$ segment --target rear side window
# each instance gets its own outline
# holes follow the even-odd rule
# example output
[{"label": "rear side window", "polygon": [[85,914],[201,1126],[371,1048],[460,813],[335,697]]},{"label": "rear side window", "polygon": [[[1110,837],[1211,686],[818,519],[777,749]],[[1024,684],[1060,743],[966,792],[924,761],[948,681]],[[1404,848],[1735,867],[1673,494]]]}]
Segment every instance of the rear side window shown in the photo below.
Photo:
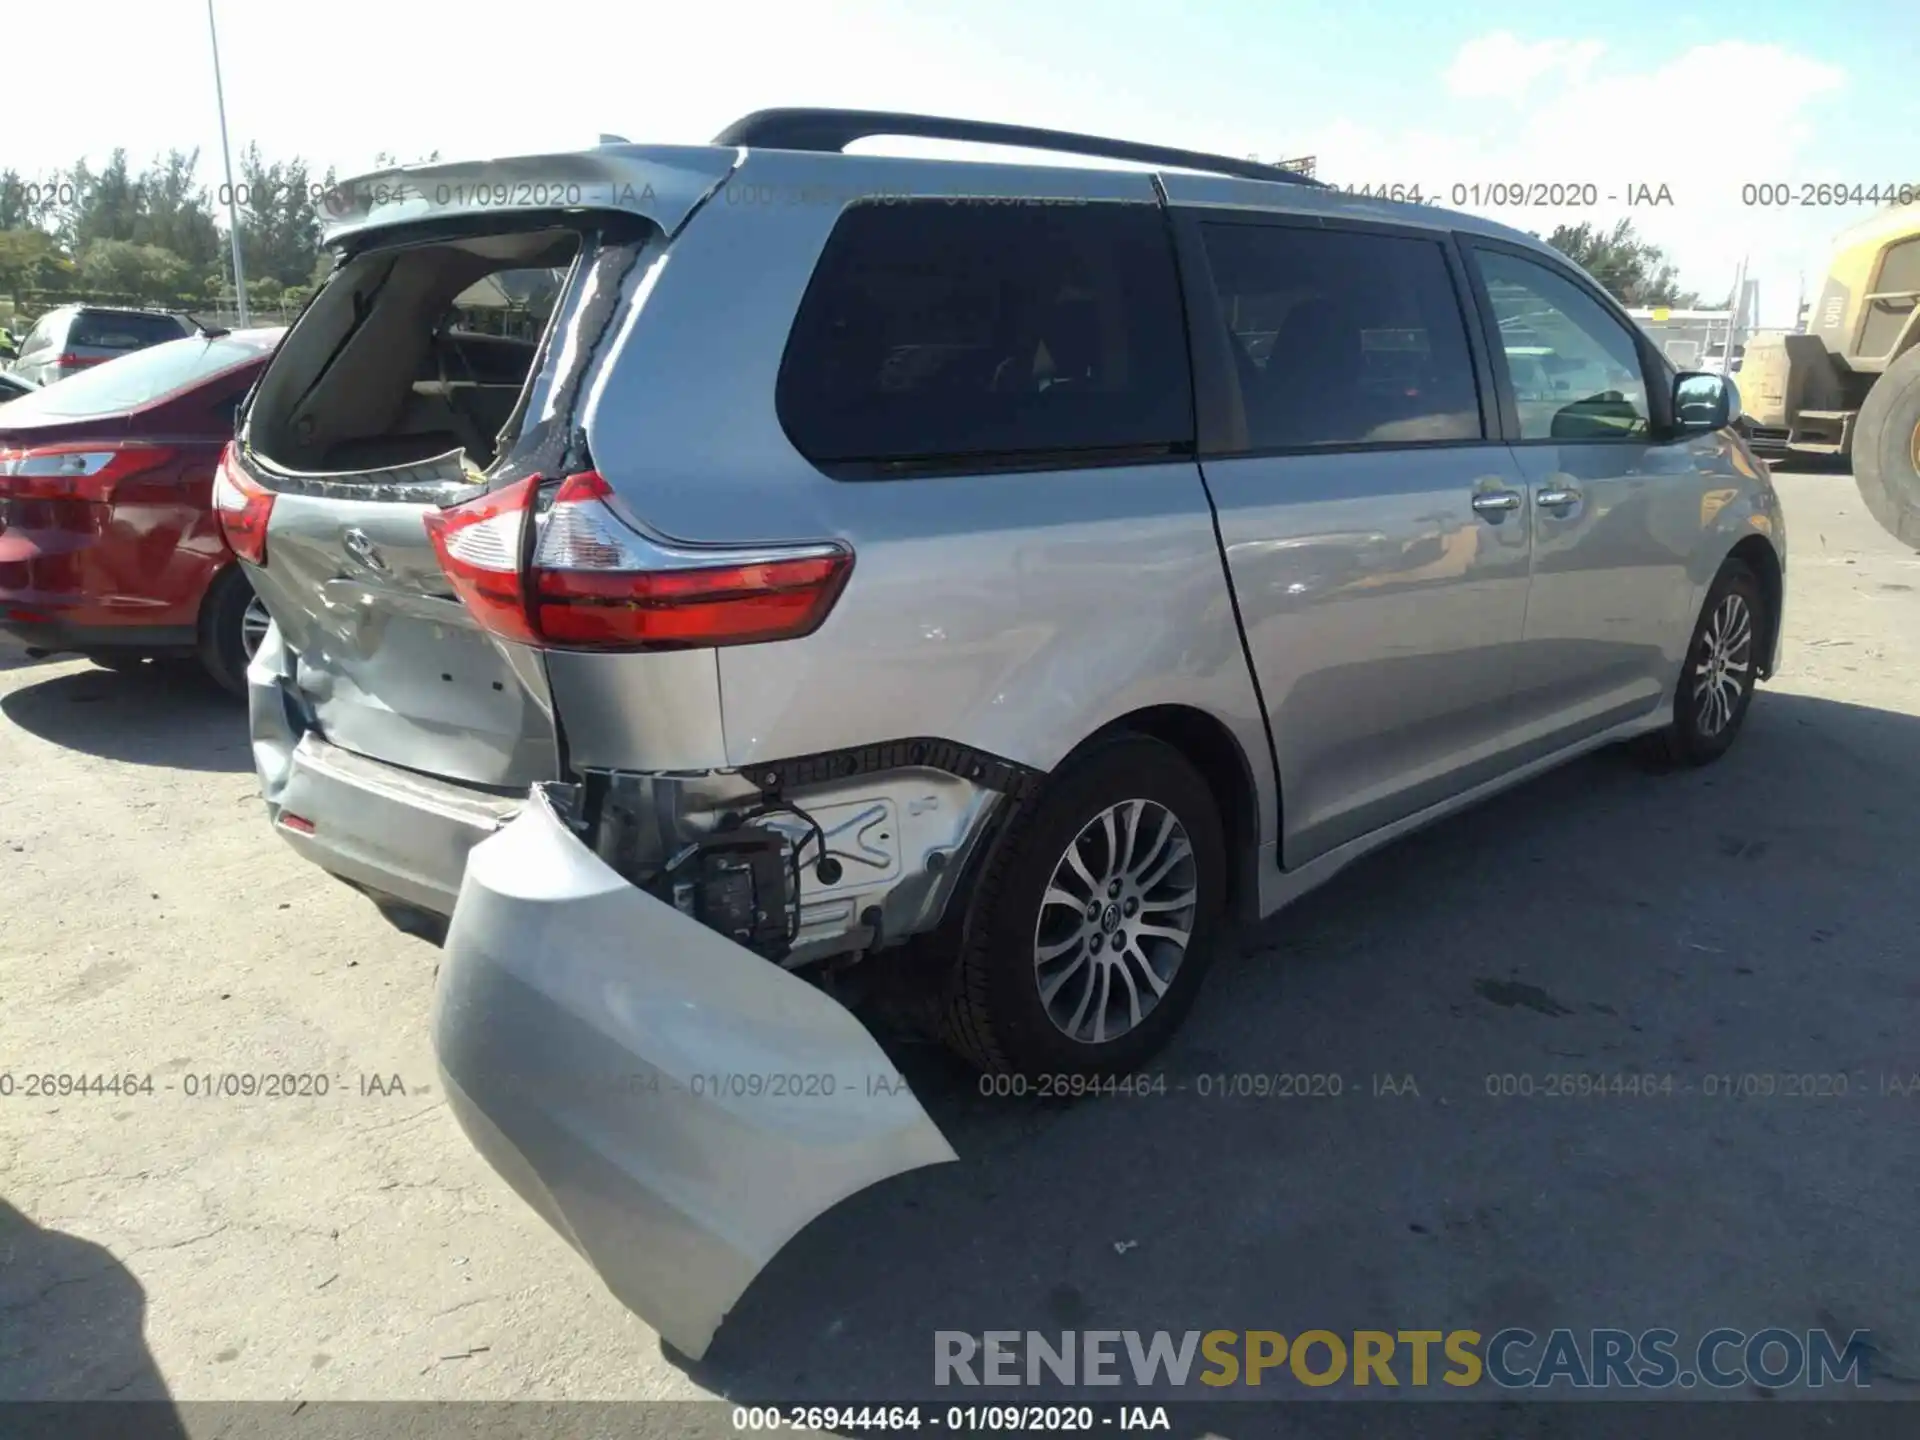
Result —
[{"label": "rear side window", "polygon": [[1463,317],[1440,240],[1280,226],[1214,223],[1202,227],[1221,319],[1231,334],[1251,450],[1472,440],[1484,434]]},{"label": "rear side window", "polygon": [[1194,426],[1185,332],[1169,233],[1158,207],[1112,203],[1013,205],[919,201],[860,205],[847,209],[830,238],[790,334],[777,386],[777,413],[801,453],[822,466],[877,467],[873,473],[1112,462],[1188,450]]},{"label": "rear side window", "polygon": [[71,346],[124,350],[134,350],[180,338],[185,333],[178,322],[165,315],[83,313],[74,318],[69,340]]}]

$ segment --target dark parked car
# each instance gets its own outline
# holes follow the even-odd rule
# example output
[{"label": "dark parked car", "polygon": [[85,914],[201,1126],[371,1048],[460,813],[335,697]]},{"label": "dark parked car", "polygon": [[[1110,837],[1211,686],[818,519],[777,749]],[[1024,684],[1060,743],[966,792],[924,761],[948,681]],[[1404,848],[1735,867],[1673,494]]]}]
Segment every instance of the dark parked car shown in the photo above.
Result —
[{"label": "dark parked car", "polygon": [[165,312],[72,304],[43,313],[28,334],[12,367],[13,371],[43,386],[132,352],[177,339],[193,332],[192,321]]},{"label": "dark parked car", "polygon": [[222,447],[232,435],[235,412],[283,332],[278,329],[204,333],[142,350],[0,406],[0,629],[40,652],[73,651],[115,669],[162,656],[196,656],[223,686],[242,694],[247,661],[269,622],[223,536],[211,503],[215,471]]}]

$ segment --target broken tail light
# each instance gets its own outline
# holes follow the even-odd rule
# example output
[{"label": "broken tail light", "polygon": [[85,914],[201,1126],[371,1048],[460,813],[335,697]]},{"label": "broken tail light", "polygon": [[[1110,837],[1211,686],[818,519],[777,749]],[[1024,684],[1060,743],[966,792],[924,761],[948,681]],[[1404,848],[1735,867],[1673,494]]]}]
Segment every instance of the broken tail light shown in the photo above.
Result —
[{"label": "broken tail light", "polygon": [[265,565],[266,541],[274,494],[257,483],[238,465],[235,453],[236,442],[229,442],[222,450],[213,485],[213,503],[223,534],[236,555],[257,565]]},{"label": "broken tail light", "polygon": [[537,477],[426,517],[427,533],[456,592],[482,625],[505,638],[569,649],[628,650],[719,646],[798,638],[818,628],[832,608],[853,565],[852,551],[833,543],[785,547],[701,550],[675,547],[648,536],[617,512],[608,482],[593,471],[562,480],[548,509],[535,516],[541,482]]}]

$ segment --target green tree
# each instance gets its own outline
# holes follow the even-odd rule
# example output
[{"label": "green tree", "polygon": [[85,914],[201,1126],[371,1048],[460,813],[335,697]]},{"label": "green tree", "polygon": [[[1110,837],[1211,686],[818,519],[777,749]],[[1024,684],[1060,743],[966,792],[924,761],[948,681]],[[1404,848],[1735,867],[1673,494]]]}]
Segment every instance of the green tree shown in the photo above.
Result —
[{"label": "green tree", "polygon": [[89,243],[99,240],[133,241],[142,208],[141,188],[129,168],[125,149],[114,149],[106,167],[95,175],[83,161],[77,163],[70,174],[73,202],[64,215],[62,238],[76,257]]},{"label": "green tree", "polygon": [[66,177],[58,170],[44,174],[26,175],[10,168],[0,171],[0,230],[35,228],[51,232],[57,229],[61,216],[61,198],[70,192]]},{"label": "green tree", "polygon": [[196,177],[199,152],[172,151],[148,167],[138,181],[140,207],[130,239],[142,244],[159,246],[179,256],[197,277],[218,266],[223,242],[214,221],[208,192]]},{"label": "green tree", "polygon": [[1667,306],[1685,309],[1699,306],[1699,293],[1679,289],[1677,271],[1660,248],[1638,236],[1630,219],[1621,219],[1610,232],[1585,222],[1577,226],[1558,226],[1545,238],[1548,244],[1577,263],[1605,287],[1623,305],[1634,307]]},{"label": "green tree", "polygon": [[41,229],[27,225],[0,230],[0,291],[15,295],[24,290],[59,290],[67,287],[77,272],[73,262],[62,252],[53,236]]},{"label": "green tree", "polygon": [[0,171],[0,232],[35,227],[37,217],[31,202],[34,192],[29,188],[30,183],[18,170],[7,168]]},{"label": "green tree", "polygon": [[249,279],[271,278],[284,286],[308,281],[321,243],[321,197],[334,180],[332,170],[317,178],[303,158],[267,163],[256,145],[250,145],[240,160],[238,186],[242,212],[242,251]]},{"label": "green tree", "polygon": [[99,239],[86,244],[78,258],[79,276],[86,289],[157,304],[172,301],[191,279],[191,268],[183,258],[164,248],[115,239]]}]

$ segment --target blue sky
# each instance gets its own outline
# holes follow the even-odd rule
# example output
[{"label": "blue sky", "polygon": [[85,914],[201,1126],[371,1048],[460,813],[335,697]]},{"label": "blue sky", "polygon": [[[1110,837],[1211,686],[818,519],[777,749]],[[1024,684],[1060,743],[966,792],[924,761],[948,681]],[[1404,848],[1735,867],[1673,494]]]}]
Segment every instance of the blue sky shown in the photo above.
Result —
[{"label": "blue sky", "polygon": [[[626,0],[574,0],[544,7],[475,0],[457,7],[420,0],[218,0],[232,142],[360,171],[378,151],[470,157],[577,147],[607,129],[639,140],[702,141],[740,113],[773,104],[832,104],[971,115],[1270,157],[1315,153],[1324,179],[1352,183],[1595,182],[1604,196],[1634,184],[1667,185],[1675,203],[1658,209],[1487,209],[1523,229],[1627,215],[1676,258],[1686,285],[1723,297],[1744,254],[1760,282],[1763,320],[1789,321],[1802,268],[1811,289],[1830,236],[1868,211],[1858,208],[1754,209],[1740,203],[1744,181],[1920,183],[1920,9],[1891,3],[1535,3],[1446,8],[1400,0],[1319,8],[1253,3],[1165,4],[1136,0],[867,0],[667,7]],[[14,56],[83,55],[86,101],[19,113],[0,140],[0,162],[33,173],[124,144],[138,160],[172,146],[202,148],[205,180],[220,178],[203,0],[77,0],[10,7],[4,49]]]}]

